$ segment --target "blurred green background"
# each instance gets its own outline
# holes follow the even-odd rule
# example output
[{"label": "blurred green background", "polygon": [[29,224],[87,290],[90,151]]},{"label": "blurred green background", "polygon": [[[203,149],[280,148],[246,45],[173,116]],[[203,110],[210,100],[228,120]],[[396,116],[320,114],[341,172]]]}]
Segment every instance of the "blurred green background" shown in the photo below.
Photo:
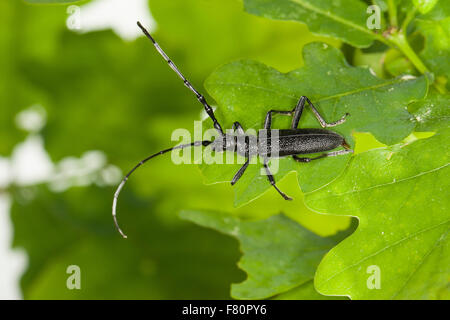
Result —
[{"label": "blurred green background", "polygon": [[[193,130],[193,121],[201,118],[202,107],[160,57],[146,38],[123,39],[112,30],[81,32],[67,29],[68,5],[32,5],[16,0],[2,0],[0,6],[0,155],[9,165],[9,177],[0,187],[0,194],[10,200],[13,238],[4,239],[6,245],[24,249],[28,259],[20,284],[22,298],[30,299],[229,299],[230,284],[244,280],[246,275],[235,266],[240,256],[238,244],[234,239],[180,220],[177,214],[183,209],[215,209],[248,219],[259,219],[283,212],[319,235],[330,235],[349,226],[348,218],[317,215],[304,207],[295,176],[291,174],[278,185],[295,197],[296,201],[287,203],[272,190],[244,207],[233,209],[233,189],[227,184],[205,185],[196,165],[174,165],[168,156],[156,159],[133,176],[122,193],[119,203],[119,220],[129,239],[123,240],[114,229],[110,212],[113,193],[121,175],[146,156],[176,143],[170,140],[172,131],[178,128]],[[311,35],[306,27],[299,23],[268,20],[245,13],[240,0],[149,0],[148,6],[154,21],[154,35],[164,49],[199,90],[206,94],[202,85],[207,76],[218,66],[236,59],[251,58],[286,72],[302,65],[301,49],[307,43],[320,40],[339,47],[336,41]],[[33,182],[21,181],[19,161],[28,161],[27,172],[42,170],[32,165],[39,159],[18,157],[18,146],[31,139],[42,142],[52,164],[47,175]],[[81,270],[81,290],[68,290],[66,267],[77,264]],[[11,261],[0,257],[0,271],[7,269]],[[33,125],[39,115],[46,125]],[[82,18],[84,2],[78,2]]]}]

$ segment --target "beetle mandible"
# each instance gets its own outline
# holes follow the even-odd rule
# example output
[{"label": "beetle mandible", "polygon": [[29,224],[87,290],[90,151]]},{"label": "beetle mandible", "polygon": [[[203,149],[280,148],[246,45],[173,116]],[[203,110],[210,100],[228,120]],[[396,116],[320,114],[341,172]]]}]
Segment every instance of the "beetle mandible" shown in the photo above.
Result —
[{"label": "beetle mandible", "polygon": [[[307,102],[322,128],[334,127],[345,122],[347,114],[335,122],[327,123],[312,103],[306,96],[301,96],[295,108],[289,111],[279,110],[269,110],[266,115],[263,129],[259,131],[257,136],[247,135],[239,122],[233,122],[233,134],[226,134],[217,120],[212,108],[207,102],[204,96],[198,92],[184,76],[141,23],[137,22],[138,26],[147,38],[151,40],[156,49],[166,61],[173,71],[181,78],[185,85],[196,97],[203,106],[207,114],[212,121],[215,129],[218,134],[218,138],[211,140],[195,141],[188,144],[182,144],[156,153],[142,160],[125,176],[115,192],[112,207],[112,213],[115,225],[122,237],[127,238],[118,224],[116,212],[118,196],[129,177],[135,170],[149,160],[159,155],[178,149],[200,146],[211,146],[212,150],[218,152],[231,151],[245,157],[246,161],[234,176],[231,182],[232,186],[241,178],[248,166],[252,157],[258,156],[263,159],[263,166],[266,172],[269,182],[284,199],[293,200],[276,186],[275,180],[269,168],[268,163],[271,158],[291,156],[298,162],[307,162],[323,158],[341,155],[354,152],[340,134],[326,129],[298,128],[298,124],[304,108]],[[272,138],[271,122],[273,114],[292,116],[291,128],[276,130],[276,138]],[[341,146],[345,149],[321,154],[312,158],[302,157],[298,155],[330,151]]]}]

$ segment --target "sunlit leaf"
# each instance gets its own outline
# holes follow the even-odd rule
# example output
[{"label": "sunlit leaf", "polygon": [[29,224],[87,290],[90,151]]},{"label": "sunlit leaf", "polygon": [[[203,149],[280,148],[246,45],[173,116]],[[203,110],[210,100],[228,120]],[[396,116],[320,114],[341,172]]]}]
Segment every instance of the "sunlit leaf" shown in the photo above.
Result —
[{"label": "sunlit leaf", "polygon": [[438,1],[439,0],[413,0],[413,3],[415,7],[419,10],[419,12],[423,14],[427,13],[432,10]]},{"label": "sunlit leaf", "polygon": [[427,97],[427,99],[419,101],[415,103],[410,107],[412,110],[414,115],[417,122],[416,131],[435,131],[439,129],[448,127],[450,118],[450,95],[441,95],[434,92]]},{"label": "sunlit leaf", "polygon": [[[357,216],[360,222],[357,231],[329,252],[320,264],[315,279],[315,286],[320,293],[328,295],[346,295],[354,299],[434,299],[439,298],[441,290],[447,285],[450,274],[450,240],[448,236],[450,223],[448,166],[449,160],[449,150],[448,145],[449,133],[447,129],[436,133],[433,137],[416,141],[408,145],[396,145],[359,154],[353,160],[341,178],[322,189],[306,195],[306,202],[312,209],[325,213]],[[374,289],[371,277],[377,267],[379,271],[380,287]]]},{"label": "sunlit leaf", "polygon": [[282,293],[272,298],[272,299],[277,300],[342,300],[347,299],[343,297],[325,296],[320,294],[316,291],[314,287],[313,280],[311,280],[303,284],[284,293]]}]

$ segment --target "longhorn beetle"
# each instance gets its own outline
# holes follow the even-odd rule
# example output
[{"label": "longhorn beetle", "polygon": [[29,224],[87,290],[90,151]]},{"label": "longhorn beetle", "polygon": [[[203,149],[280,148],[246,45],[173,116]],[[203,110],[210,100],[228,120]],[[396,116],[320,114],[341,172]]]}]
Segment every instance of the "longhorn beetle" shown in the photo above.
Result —
[{"label": "longhorn beetle", "polygon": [[[179,70],[141,23],[137,22],[138,26],[147,38],[151,40],[156,49],[166,61],[170,67],[182,80],[187,88],[194,93],[199,102],[203,105],[206,112],[213,123],[214,127],[218,134],[218,138],[211,140],[195,141],[188,144],[182,144],[156,153],[142,160],[125,176],[115,192],[112,207],[112,213],[115,225],[122,237],[127,237],[119,227],[116,214],[117,200],[120,192],[131,174],[139,167],[149,160],[159,155],[178,149],[201,146],[207,147],[211,145],[212,150],[218,152],[231,151],[245,157],[246,161],[234,176],[231,182],[232,186],[239,180],[247,168],[252,157],[257,156],[263,158],[263,165],[270,183],[285,200],[293,200],[277,187],[273,176],[268,166],[269,158],[292,156],[296,162],[307,162],[323,158],[341,155],[353,152],[342,136],[337,133],[324,129],[297,128],[301,115],[307,102],[322,128],[333,127],[343,123],[348,113],[344,115],[341,119],[331,123],[327,123],[312,103],[306,96],[301,96],[295,108],[290,111],[278,110],[269,110],[265,118],[264,129],[259,131],[257,137],[246,134],[239,121],[232,124],[233,134],[225,134],[214,113],[213,109],[207,102],[203,95],[198,92]],[[271,123],[273,114],[279,114],[293,117],[290,129],[284,129],[276,130],[276,142],[271,135]],[[342,145],[344,150],[330,152],[311,158],[297,156],[303,154],[308,154],[329,151]]]}]

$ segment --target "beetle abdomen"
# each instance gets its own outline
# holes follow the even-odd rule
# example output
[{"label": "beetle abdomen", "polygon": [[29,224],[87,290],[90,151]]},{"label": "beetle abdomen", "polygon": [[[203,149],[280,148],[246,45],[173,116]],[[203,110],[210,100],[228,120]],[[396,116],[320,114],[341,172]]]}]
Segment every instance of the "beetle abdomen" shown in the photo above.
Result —
[{"label": "beetle abdomen", "polygon": [[272,136],[268,136],[267,138],[262,138],[260,133],[259,150],[259,154],[262,156],[276,157],[277,156],[281,157],[290,155],[314,153],[328,151],[336,148],[344,143],[344,138],[335,132],[323,129],[283,129],[278,131],[278,139]]}]

